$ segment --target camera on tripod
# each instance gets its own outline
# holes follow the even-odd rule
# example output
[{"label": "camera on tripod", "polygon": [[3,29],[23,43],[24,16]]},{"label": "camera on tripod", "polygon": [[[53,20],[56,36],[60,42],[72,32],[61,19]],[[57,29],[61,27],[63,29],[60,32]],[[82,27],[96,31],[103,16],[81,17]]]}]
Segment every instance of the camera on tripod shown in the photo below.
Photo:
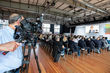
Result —
[{"label": "camera on tripod", "polygon": [[[19,68],[17,69],[20,69],[21,73],[28,73],[29,64],[30,60],[31,49],[33,49],[34,56],[36,61],[39,73],[41,73],[41,72],[38,60],[38,56],[37,56],[35,51],[36,41],[38,41],[34,39],[36,39],[38,35],[42,33],[42,18],[38,18],[35,20],[28,18],[29,19],[25,19],[20,22],[21,25],[20,26],[16,26],[15,32],[14,33],[14,37],[15,41],[19,43],[23,43],[24,44],[23,49],[23,55],[22,66]],[[25,50],[26,46],[29,48],[27,49],[28,51],[27,55],[25,55]],[[1,54],[5,55],[10,51],[5,51],[7,52],[4,52]],[[12,69],[13,73],[17,72],[15,71],[17,70],[13,71]]]},{"label": "camera on tripod", "polygon": [[42,22],[40,18],[37,18],[36,23],[35,20],[31,19],[27,18],[29,19],[25,19],[20,22],[22,24],[20,26],[16,26],[15,32],[14,35],[14,39],[17,40],[15,41],[20,43],[27,42],[32,42],[34,39],[36,35],[37,37],[37,35],[42,33]]},{"label": "camera on tripod", "polygon": [[[29,19],[25,19],[20,22],[22,24],[20,26],[16,26],[15,33],[14,32],[14,37],[15,41],[20,43],[24,43],[23,54],[24,58],[22,62],[21,71],[21,73],[28,73],[29,64],[30,60],[31,49],[33,49],[34,56],[36,61],[39,72],[40,73],[41,73],[41,72],[38,60],[38,56],[36,55],[35,48],[36,42],[34,41],[38,41],[34,39],[37,38],[37,35],[42,33],[42,20],[39,18],[38,17],[36,21],[32,19],[28,18]],[[28,51],[28,53],[29,54],[25,55],[25,47],[28,46],[28,50],[27,48]]]}]

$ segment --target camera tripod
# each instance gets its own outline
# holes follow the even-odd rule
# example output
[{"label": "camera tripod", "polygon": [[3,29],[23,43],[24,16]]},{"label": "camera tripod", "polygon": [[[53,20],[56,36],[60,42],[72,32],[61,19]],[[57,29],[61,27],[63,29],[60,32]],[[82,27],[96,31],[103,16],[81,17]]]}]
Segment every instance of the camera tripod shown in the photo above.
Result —
[{"label": "camera tripod", "polygon": [[[41,73],[41,71],[38,60],[38,56],[36,54],[35,49],[35,45],[34,47],[33,43],[25,43],[23,49],[23,57],[24,57],[22,61],[21,72],[22,73],[28,73],[29,65],[30,61],[31,49],[33,49],[34,55],[37,65],[39,73]],[[25,55],[26,49],[29,49],[28,50],[28,51],[27,55]],[[27,48],[26,47],[27,45]]]}]

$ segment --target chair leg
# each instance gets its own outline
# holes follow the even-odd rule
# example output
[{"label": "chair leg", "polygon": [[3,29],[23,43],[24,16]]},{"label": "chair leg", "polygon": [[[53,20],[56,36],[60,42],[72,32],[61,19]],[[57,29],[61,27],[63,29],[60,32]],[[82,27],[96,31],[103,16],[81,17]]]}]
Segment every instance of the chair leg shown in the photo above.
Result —
[{"label": "chair leg", "polygon": [[74,59],[74,53],[72,53],[72,59]]}]

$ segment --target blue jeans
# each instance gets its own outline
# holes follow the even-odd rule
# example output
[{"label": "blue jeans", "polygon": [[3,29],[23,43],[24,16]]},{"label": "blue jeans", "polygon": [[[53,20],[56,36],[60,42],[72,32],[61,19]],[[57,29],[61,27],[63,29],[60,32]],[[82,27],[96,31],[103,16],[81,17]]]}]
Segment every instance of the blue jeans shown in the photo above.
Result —
[{"label": "blue jeans", "polygon": [[74,49],[73,52],[77,52],[79,57],[80,55],[80,49]]},{"label": "blue jeans", "polygon": [[100,53],[100,48],[97,48],[97,53],[100,54],[101,52]]},{"label": "blue jeans", "polygon": [[65,55],[65,50],[66,48],[64,47],[62,52],[61,50],[61,55]]}]

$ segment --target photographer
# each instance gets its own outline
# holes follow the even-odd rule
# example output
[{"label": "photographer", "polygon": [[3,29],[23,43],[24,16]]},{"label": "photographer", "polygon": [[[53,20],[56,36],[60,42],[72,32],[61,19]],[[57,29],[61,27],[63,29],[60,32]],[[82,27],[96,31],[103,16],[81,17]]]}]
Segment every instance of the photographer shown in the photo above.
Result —
[{"label": "photographer", "polygon": [[[14,37],[13,39],[15,29],[16,27],[14,26],[19,26],[20,25],[20,21],[22,21],[24,19],[23,16],[21,16],[17,14],[13,13],[15,14],[10,15],[9,20],[9,25],[4,27],[3,29],[0,29],[0,73],[5,73],[3,72],[9,71],[13,69],[16,69],[20,67],[22,63],[22,57],[23,59],[22,52],[22,46],[20,46],[20,44],[14,41]],[[5,56],[3,53],[4,51],[9,51]]]}]

